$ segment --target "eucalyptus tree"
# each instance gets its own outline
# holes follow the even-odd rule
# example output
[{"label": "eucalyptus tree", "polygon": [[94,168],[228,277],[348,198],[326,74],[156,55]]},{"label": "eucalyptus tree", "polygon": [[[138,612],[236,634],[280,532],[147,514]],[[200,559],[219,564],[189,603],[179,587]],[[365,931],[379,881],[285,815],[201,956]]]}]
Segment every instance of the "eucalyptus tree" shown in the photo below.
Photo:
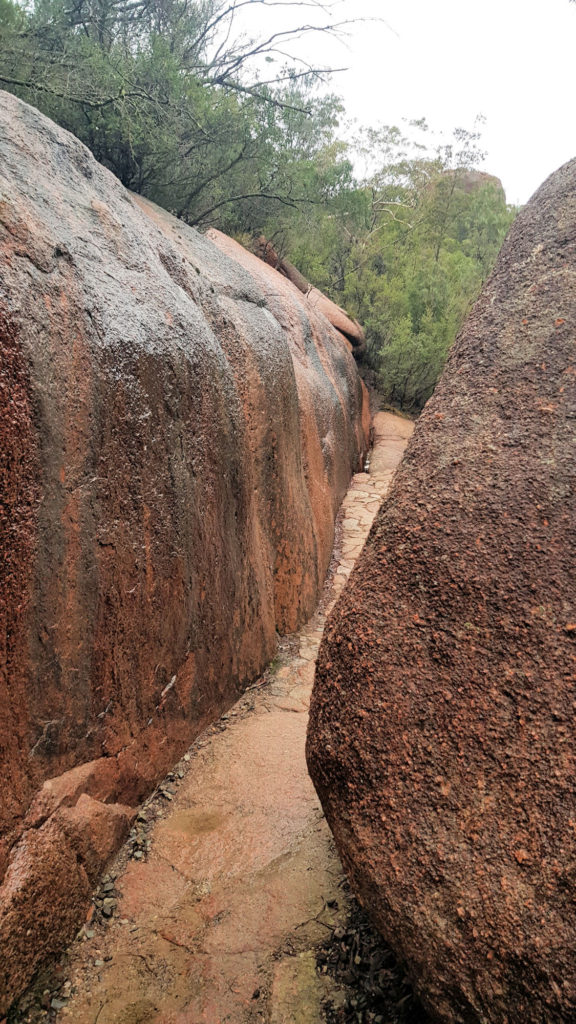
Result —
[{"label": "eucalyptus tree", "polygon": [[425,121],[410,125],[421,130],[418,143],[394,127],[368,133],[366,141],[375,170],[364,182],[364,223],[355,222],[340,301],[366,326],[370,358],[377,372],[381,392],[389,403],[418,411],[432,393],[450,347],[493,264],[516,210],[508,205],[499,180],[478,170],[483,158],[478,125],[471,131],[457,129],[448,144],[438,145],[427,134]]},{"label": "eucalyptus tree", "polygon": [[[288,115],[322,125],[326,118],[326,102],[315,99],[313,87],[328,71],[290,58],[290,43],[306,33],[338,32],[341,27],[333,18],[332,4],[311,0],[287,3],[276,0],[37,0],[32,8],[6,0],[0,0],[0,84],[36,105],[83,140],[101,162],[112,169],[127,187],[152,197],[192,223],[203,223],[227,207],[258,198],[266,203],[297,202],[297,188],[285,169],[295,161],[278,159],[278,151],[288,140],[293,127]],[[243,9],[284,7],[293,24],[256,38],[236,29]],[[318,16],[311,23],[293,20],[304,12]]]}]

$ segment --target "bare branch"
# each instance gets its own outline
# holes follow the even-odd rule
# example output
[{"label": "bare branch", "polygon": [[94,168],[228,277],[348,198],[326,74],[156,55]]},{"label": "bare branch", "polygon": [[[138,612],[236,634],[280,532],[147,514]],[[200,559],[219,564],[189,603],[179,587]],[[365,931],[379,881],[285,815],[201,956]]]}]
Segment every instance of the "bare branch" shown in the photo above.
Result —
[{"label": "bare branch", "polygon": [[270,94],[259,94],[256,87],[243,86],[234,81],[222,81],[216,79],[214,80],[209,80],[207,84],[218,85],[227,89],[249,95],[261,102],[265,103],[280,109],[290,110],[307,115],[310,115],[310,109],[299,107],[285,102],[274,97]]},{"label": "bare branch", "polygon": [[191,225],[196,225],[200,223],[213,212],[225,205],[244,200],[253,198],[257,198],[276,201],[291,208],[297,209],[301,203],[315,204],[316,201],[305,197],[295,199],[277,194],[258,191],[233,196],[223,199],[209,207],[196,216],[194,220],[190,221]]},{"label": "bare branch", "polygon": [[101,109],[118,101],[123,96],[121,95],[97,101],[89,99],[85,97],[76,97],[63,92],[58,91],[52,87],[41,83],[37,81],[24,81],[11,77],[0,74],[0,81],[4,84],[46,93],[53,96],[94,109]]},{"label": "bare branch", "polygon": [[218,13],[205,27],[195,41],[195,45],[199,47],[212,35],[216,27],[228,18],[232,18],[240,9],[253,6],[274,7],[305,7],[318,9],[328,13],[331,8],[337,6],[339,0],[334,0],[330,3],[322,3],[315,0],[232,0],[234,1]]},{"label": "bare branch", "polygon": [[[221,177],[235,167],[243,158],[246,152],[247,144],[241,150],[238,155],[234,158],[224,167],[217,170],[214,174],[203,181],[200,185],[196,185],[192,191],[187,196],[177,214],[178,218],[182,218],[187,208],[194,199],[211,183]],[[213,212],[213,210],[209,210],[208,213]]]},{"label": "bare branch", "polygon": [[294,82],[303,78],[314,77],[321,79],[324,74],[328,74],[338,73],[348,70],[347,68],[315,69],[311,67],[308,70],[296,73],[290,72],[283,76],[272,79],[257,82],[252,88],[256,89],[272,85],[276,86],[285,82]]}]

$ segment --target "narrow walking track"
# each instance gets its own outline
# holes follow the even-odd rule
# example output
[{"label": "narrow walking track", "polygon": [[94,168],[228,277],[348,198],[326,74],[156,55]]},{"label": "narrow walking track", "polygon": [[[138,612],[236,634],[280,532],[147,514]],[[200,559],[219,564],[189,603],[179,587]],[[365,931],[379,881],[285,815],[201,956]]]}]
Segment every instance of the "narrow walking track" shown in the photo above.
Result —
[{"label": "narrow walking track", "polygon": [[375,416],[375,443],[369,472],[355,476],[344,502],[333,573],[319,610],[300,633],[283,642],[277,661],[222,720],[201,736],[139,815],[132,840],[119,856],[100,892],[114,916],[104,925],[100,910],[71,948],[64,963],[65,993],[72,993],[57,1020],[82,1024],[257,1024],[308,1024],[321,1019],[320,1004],[335,983],[316,974],[314,948],[343,917],[342,870],[306,769],[304,750],[308,708],[317,652],[325,620],[353,566],[413,428],[411,422],[381,412]]}]

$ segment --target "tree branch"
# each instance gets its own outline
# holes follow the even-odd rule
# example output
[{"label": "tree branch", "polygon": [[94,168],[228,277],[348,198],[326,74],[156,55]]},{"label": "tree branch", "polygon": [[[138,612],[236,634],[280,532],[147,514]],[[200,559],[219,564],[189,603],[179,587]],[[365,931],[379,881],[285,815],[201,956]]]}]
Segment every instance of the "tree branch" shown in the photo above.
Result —
[{"label": "tree branch", "polygon": [[[204,180],[201,185],[196,186],[189,194],[177,214],[178,218],[182,218],[185,211],[194,198],[195,198],[202,192],[205,187],[224,175],[240,162],[243,158],[246,152],[247,144],[245,144],[238,155],[228,163],[225,167],[221,168],[210,177]],[[213,212],[213,209],[206,212]]]},{"label": "tree branch", "polygon": [[206,209],[193,220],[190,222],[193,226],[198,224],[216,210],[227,204],[253,198],[260,198],[270,200],[277,201],[284,205],[297,209],[300,203],[315,203],[315,201],[308,198],[292,199],[280,195],[259,191],[234,196],[221,200]]}]

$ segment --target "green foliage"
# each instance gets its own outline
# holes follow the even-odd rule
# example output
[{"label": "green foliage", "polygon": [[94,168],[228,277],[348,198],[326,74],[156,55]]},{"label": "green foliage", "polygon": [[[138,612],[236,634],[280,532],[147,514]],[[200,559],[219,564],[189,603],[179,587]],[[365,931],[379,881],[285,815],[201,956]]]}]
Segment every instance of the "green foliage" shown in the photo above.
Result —
[{"label": "green foliage", "polygon": [[406,409],[419,409],[431,395],[449,350],[494,261],[513,214],[506,206],[504,193],[496,183],[482,180],[471,184],[466,169],[452,170],[440,167],[434,171],[425,187],[417,182],[405,185],[405,205],[393,213],[398,222],[392,225],[389,214],[381,224],[375,249],[373,240],[365,257],[367,264],[352,272],[347,290],[362,300],[356,308],[361,315],[366,305],[361,283],[370,265],[373,308],[377,311],[377,320],[370,319],[368,325],[370,350],[384,396],[390,402]]},{"label": "green foliage", "polygon": [[[232,230],[255,222],[254,209],[318,201],[328,177],[333,183],[335,171],[322,166],[321,150],[330,143],[339,112],[336,98],[315,99],[312,86],[319,74],[311,68],[302,73],[283,66],[268,84],[247,70],[255,59],[274,53],[274,41],[235,40],[231,34],[234,16],[242,0],[201,0],[39,0],[30,8],[0,0],[0,83],[33,104],[88,144],[98,160],[111,169],[128,188],[150,197],[193,224],[217,223]],[[257,6],[266,0],[249,0]]]},{"label": "green foliage", "polygon": [[[386,402],[417,412],[432,393],[450,347],[493,264],[515,211],[507,206],[499,181],[474,169],[482,157],[478,149],[479,132],[456,131],[452,144],[439,147],[427,141],[425,121],[412,126],[426,141],[410,141],[395,127],[368,131],[360,141],[371,162],[373,171],[333,203],[329,221],[314,226],[314,261],[310,276],[364,325],[367,333],[369,361],[377,373],[379,388]],[[298,242],[291,243],[304,270],[307,250],[311,249],[305,230],[300,225]]]},{"label": "green foliage", "polygon": [[[35,5],[0,0],[0,83],[37,106],[87,144],[100,162],[111,169],[128,188],[147,196],[193,225],[214,225],[249,242],[252,236],[263,234],[315,284],[356,316],[366,328],[369,358],[386,402],[417,411],[431,394],[449,348],[491,267],[512,215],[498,182],[473,170],[481,160],[479,131],[457,130],[449,144],[436,145],[425,120],[410,123],[406,134],[395,127],[370,128],[348,145],[337,138],[343,106],[335,95],[319,97],[314,91],[315,69],[278,65],[275,41],[234,38],[234,15],[246,0],[36,0]],[[255,57],[266,73],[249,72]],[[369,169],[360,177],[356,169],[363,160]],[[269,61],[278,69],[269,81]],[[290,32],[280,35],[280,51]]]},{"label": "green foliage", "polygon": [[23,16],[20,8],[9,0],[0,0],[0,24],[11,30],[16,30],[23,20]]},{"label": "green foliage", "polygon": [[424,120],[409,125],[410,139],[394,126],[366,130],[353,144],[357,162],[364,157],[370,169],[361,181],[354,177],[346,150],[336,143],[323,149],[323,157],[338,171],[333,188],[326,186],[321,204],[302,207],[295,211],[277,213],[263,225],[275,248],[297,265],[304,275],[352,314],[366,327],[369,362],[374,370],[385,402],[414,412],[420,409],[433,391],[449,349],[492,266],[515,211],[507,206],[499,181],[475,170],[482,157],[479,131],[457,130],[450,144],[436,145]]}]

